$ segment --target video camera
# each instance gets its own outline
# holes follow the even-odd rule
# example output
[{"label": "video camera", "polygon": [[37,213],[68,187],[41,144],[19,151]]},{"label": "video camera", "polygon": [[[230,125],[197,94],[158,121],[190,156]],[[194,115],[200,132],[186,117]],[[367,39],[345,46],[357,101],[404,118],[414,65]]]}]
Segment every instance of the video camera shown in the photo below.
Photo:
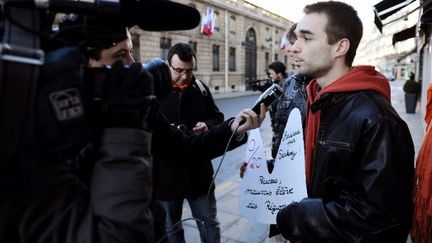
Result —
[{"label": "video camera", "polygon": [[[72,156],[89,141],[94,139],[91,126],[87,120],[87,115],[92,112],[87,110],[94,96],[88,88],[88,81],[83,78],[93,77],[82,74],[85,61],[82,56],[82,47],[97,44],[101,41],[108,42],[118,41],[122,36],[112,35],[117,30],[137,25],[142,29],[150,31],[184,30],[194,28],[199,24],[200,14],[195,8],[166,0],[96,0],[92,1],[78,0],[0,0],[1,11],[0,15],[2,40],[0,47],[0,129],[0,170],[19,148],[35,151],[47,151],[62,158]],[[152,74],[156,93],[162,94],[172,87],[169,69],[161,59],[153,59],[142,65]],[[57,13],[74,14],[78,16],[75,22],[60,30],[53,29],[53,24]],[[108,72],[106,68],[98,70],[99,74]],[[128,66],[124,66],[124,73],[128,73]],[[94,21],[102,18],[102,22]]]},{"label": "video camera", "polygon": [[269,82],[270,79],[259,79],[257,80],[250,81],[246,82],[250,85],[259,84],[261,84],[261,82]]},{"label": "video camera", "polygon": [[[267,70],[266,72],[267,78],[263,79],[259,79],[250,81],[246,81],[247,85],[252,88],[253,91],[259,90],[261,91],[260,87],[261,87],[265,86],[262,91],[266,89],[271,86],[271,80],[270,74]],[[266,84],[270,84],[270,85],[266,85]]]}]

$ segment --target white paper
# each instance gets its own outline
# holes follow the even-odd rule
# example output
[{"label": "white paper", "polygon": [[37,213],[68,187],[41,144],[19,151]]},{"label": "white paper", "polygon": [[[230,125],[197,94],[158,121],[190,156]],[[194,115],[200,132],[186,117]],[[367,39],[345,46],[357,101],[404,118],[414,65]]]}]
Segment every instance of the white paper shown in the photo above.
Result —
[{"label": "white paper", "polygon": [[290,114],[278,152],[273,171],[269,175],[265,153],[259,129],[252,130],[248,139],[245,160],[248,164],[242,182],[240,193],[240,214],[245,217],[258,222],[268,224],[275,224],[278,211],[293,202],[299,201],[307,196],[306,186],[304,146],[300,111],[296,107]]}]

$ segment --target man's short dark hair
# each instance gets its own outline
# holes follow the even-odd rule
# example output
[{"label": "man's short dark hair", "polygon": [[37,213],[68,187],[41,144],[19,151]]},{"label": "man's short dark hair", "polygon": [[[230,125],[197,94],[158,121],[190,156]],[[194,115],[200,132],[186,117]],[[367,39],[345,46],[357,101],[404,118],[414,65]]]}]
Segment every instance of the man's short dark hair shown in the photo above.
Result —
[{"label": "man's short dark hair", "polygon": [[279,61],[274,61],[276,62],[272,62],[268,67],[270,69],[274,70],[276,74],[277,73],[282,73],[282,74],[285,78],[286,72],[286,67],[283,63]]},{"label": "man's short dark hair", "polygon": [[87,15],[79,15],[69,14],[71,15],[66,15],[60,20],[59,27],[59,32],[56,36],[66,42],[79,47],[84,56],[88,59],[100,60],[102,50],[110,48],[116,45],[116,44],[129,38],[126,24],[122,23],[118,19],[102,15],[95,16]]},{"label": "man's short dark hair", "polygon": [[192,62],[194,58],[196,62],[197,61],[195,52],[194,51],[191,45],[190,45],[186,43],[176,43],[175,45],[171,46],[168,52],[167,59],[170,65],[171,64],[171,60],[174,55],[177,54],[180,60],[184,62]]},{"label": "man's short dark hair", "polygon": [[346,65],[351,66],[355,56],[359,44],[362,37],[363,31],[362,23],[358,15],[356,10],[351,6],[345,3],[336,1],[331,1],[327,2],[319,2],[305,6],[304,11],[305,14],[320,13],[326,14],[328,21],[326,26],[325,31],[328,37],[328,43],[331,45],[344,38],[347,38],[350,42],[350,46],[348,51],[346,57],[345,61]]},{"label": "man's short dark hair", "polygon": [[287,34],[287,38],[290,44],[293,45],[297,39],[297,37],[295,33],[295,28],[296,30],[297,23],[294,23],[290,28]]}]

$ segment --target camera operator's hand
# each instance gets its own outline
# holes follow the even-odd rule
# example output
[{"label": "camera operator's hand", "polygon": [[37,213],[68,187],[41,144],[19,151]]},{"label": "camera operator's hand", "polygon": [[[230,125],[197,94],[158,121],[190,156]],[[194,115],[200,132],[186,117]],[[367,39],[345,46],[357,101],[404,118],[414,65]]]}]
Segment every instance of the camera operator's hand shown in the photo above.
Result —
[{"label": "camera operator's hand", "polygon": [[113,64],[106,81],[107,81],[106,87],[108,87],[106,100],[104,104],[106,113],[106,127],[120,127],[129,128],[148,129],[147,124],[147,119],[152,110],[155,100],[153,82],[153,76],[143,67],[141,63],[134,63],[129,66],[129,68],[125,68],[124,63],[120,60]]},{"label": "camera operator's hand", "polygon": [[[233,121],[230,126],[232,131],[236,131],[236,133],[240,135],[246,132],[247,131],[260,127],[265,117],[266,113],[268,109],[264,104],[260,104],[260,115],[257,115],[253,110],[249,109],[245,109],[238,113]],[[240,125],[244,119],[246,119],[244,123]]]}]

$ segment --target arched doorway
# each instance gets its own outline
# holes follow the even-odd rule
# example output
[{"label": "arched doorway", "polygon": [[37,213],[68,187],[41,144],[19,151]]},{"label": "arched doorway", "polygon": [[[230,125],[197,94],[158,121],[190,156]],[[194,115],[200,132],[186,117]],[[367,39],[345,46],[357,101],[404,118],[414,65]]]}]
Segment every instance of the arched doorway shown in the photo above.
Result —
[{"label": "arched doorway", "polygon": [[256,71],[257,63],[257,54],[256,35],[255,31],[252,27],[247,31],[246,35],[245,44],[245,85],[247,90],[251,89],[249,82],[254,81],[257,79],[257,69]]}]

